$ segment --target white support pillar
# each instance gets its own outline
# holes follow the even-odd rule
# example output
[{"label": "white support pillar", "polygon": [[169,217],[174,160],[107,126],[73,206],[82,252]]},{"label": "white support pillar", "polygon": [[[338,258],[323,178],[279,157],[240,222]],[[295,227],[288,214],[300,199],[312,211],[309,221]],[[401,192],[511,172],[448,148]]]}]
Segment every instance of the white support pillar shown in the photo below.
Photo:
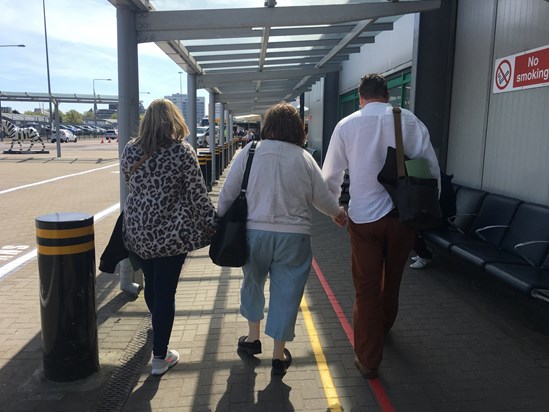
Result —
[{"label": "white support pillar", "polygon": [[215,132],[215,94],[211,92],[209,94],[209,145],[212,156],[212,174],[211,178],[212,178],[211,184],[214,185],[216,181],[216,172],[217,174],[216,165],[216,155]]},{"label": "white support pillar", "polygon": [[220,170],[220,173],[224,172],[223,171],[224,166],[226,163],[227,158],[228,154],[225,149],[225,125],[224,110],[224,106],[223,102],[220,102],[220,119],[219,132],[220,134],[219,141],[221,148],[221,160],[222,170]]},{"label": "white support pillar", "polygon": [[[139,93],[138,70],[138,47],[136,31],[136,13],[126,6],[118,4],[117,10],[118,80],[118,147],[120,156],[129,139],[137,133],[139,125]],[[120,262],[120,289],[136,296],[143,287],[143,275],[141,271],[134,272],[128,258]],[[120,173],[120,204],[123,209],[128,192],[122,173]]]},{"label": "white support pillar", "polygon": [[197,149],[197,138],[196,134],[197,128],[197,113],[196,109],[197,105],[197,97],[196,76],[195,72],[187,75],[187,106],[187,117],[186,121],[190,131],[189,142],[196,151]]},{"label": "white support pillar", "polygon": [[228,130],[226,138],[226,142],[228,143],[232,142],[234,136],[233,123],[233,119],[228,110],[225,110],[225,119],[227,119],[227,126]]}]

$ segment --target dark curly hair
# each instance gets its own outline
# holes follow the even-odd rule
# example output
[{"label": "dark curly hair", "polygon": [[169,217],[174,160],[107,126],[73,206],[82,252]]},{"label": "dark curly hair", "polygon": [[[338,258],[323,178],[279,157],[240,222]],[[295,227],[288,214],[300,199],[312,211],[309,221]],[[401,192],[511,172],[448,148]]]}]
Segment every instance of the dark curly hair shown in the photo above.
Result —
[{"label": "dark curly hair", "polygon": [[268,109],[265,116],[264,123],[261,133],[262,139],[277,140],[292,143],[299,146],[304,146],[306,137],[303,124],[297,109],[290,104],[286,103],[280,103],[272,106]]},{"label": "dark curly hair", "polygon": [[378,74],[367,74],[361,78],[358,90],[361,97],[366,100],[373,99],[385,99],[389,97],[389,91],[388,93],[387,83],[384,77]]}]

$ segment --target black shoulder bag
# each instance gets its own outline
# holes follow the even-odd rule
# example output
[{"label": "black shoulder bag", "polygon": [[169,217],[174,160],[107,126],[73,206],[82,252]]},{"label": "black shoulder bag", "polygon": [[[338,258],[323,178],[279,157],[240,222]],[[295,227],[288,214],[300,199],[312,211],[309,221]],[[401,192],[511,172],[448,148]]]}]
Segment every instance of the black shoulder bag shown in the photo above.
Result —
[{"label": "black shoulder bag", "polygon": [[218,221],[217,230],[212,238],[209,250],[209,255],[213,263],[219,266],[230,267],[241,267],[245,264],[247,257],[246,226],[247,218],[247,205],[246,192],[250,170],[257,143],[255,140],[249,149],[246,167],[242,182],[240,193],[222,218]]},{"label": "black shoulder bag", "polygon": [[403,146],[401,122],[401,111],[398,107],[393,109],[395,128],[395,141],[396,149],[388,146],[385,163],[377,178],[387,191],[396,207],[400,221],[411,226],[417,230],[427,229],[440,226],[442,218],[438,196],[438,179],[425,176],[425,165],[423,172],[418,175],[413,175],[407,172],[403,150]]}]

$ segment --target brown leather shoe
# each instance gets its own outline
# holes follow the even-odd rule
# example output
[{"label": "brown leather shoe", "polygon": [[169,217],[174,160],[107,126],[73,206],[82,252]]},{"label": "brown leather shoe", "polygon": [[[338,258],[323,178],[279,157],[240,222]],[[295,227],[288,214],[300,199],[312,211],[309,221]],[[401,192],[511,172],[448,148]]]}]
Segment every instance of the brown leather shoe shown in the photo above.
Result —
[{"label": "brown leather shoe", "polygon": [[374,379],[378,378],[378,369],[376,368],[367,368],[363,366],[357,358],[355,358],[354,363],[356,367],[365,379]]}]

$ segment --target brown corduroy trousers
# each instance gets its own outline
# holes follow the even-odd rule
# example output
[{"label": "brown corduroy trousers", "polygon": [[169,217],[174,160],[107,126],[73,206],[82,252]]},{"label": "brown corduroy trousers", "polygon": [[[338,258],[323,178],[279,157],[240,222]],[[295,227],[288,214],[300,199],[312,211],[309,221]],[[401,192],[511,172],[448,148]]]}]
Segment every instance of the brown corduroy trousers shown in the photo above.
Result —
[{"label": "brown corduroy trousers", "polygon": [[397,316],[400,286],[404,268],[415,239],[415,233],[413,229],[400,223],[398,216],[390,214],[373,223],[357,224],[350,220],[348,229],[350,234],[352,267],[352,273],[355,290],[355,298],[353,318],[355,354],[363,366],[369,368],[378,368],[382,359],[385,334],[391,329]]}]

